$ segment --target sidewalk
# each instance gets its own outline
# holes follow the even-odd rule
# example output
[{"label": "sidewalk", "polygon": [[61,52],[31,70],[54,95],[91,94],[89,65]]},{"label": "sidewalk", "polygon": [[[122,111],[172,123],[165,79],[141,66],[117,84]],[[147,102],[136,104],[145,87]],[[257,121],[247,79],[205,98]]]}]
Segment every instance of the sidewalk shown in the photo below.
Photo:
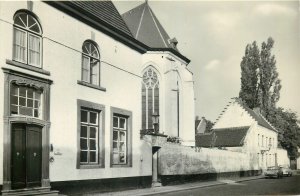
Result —
[{"label": "sidewalk", "polygon": [[139,189],[124,191],[116,192],[104,193],[100,193],[84,194],[84,196],[129,196],[127,195],[133,196],[137,196],[152,195],[166,193],[188,190],[206,187],[221,185],[230,184],[246,181],[254,180],[259,179],[265,177],[262,175],[258,176],[246,177],[242,177],[237,179],[224,179],[216,181],[212,181],[198,182],[182,184],[178,185],[166,186],[151,188]]}]

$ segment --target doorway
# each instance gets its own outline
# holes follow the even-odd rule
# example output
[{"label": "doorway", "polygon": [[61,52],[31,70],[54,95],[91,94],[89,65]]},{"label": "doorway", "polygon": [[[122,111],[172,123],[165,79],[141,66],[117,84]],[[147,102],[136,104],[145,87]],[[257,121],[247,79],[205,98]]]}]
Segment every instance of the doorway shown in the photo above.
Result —
[{"label": "doorway", "polygon": [[41,172],[42,150],[42,127],[34,125],[22,124],[12,124],[11,141],[11,180],[12,189],[18,189],[23,188],[36,187],[41,186]]}]

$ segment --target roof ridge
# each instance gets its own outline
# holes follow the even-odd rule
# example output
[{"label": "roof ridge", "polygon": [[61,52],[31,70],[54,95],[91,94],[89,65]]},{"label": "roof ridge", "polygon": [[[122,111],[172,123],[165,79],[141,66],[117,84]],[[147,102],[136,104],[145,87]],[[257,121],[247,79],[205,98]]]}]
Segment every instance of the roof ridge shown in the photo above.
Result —
[{"label": "roof ridge", "polygon": [[217,131],[229,129],[234,129],[232,130],[246,128],[250,128],[250,126],[235,126],[237,127],[232,127],[220,128],[212,129],[213,131]]},{"label": "roof ridge", "polygon": [[[159,23],[162,29],[164,27],[162,26],[157,18],[148,4],[146,4],[148,8],[152,18],[156,27],[157,31],[158,31],[160,36],[162,40],[165,45],[165,47],[169,47],[165,41],[163,36],[159,28],[157,23]],[[164,30],[168,37],[170,36],[166,33],[166,31]]]}]

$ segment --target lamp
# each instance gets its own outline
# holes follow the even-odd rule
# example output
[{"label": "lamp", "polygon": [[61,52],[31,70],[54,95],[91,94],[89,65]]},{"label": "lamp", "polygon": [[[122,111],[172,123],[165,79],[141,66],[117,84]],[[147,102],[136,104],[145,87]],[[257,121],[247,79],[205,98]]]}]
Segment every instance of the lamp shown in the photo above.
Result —
[{"label": "lamp", "polygon": [[156,135],[159,131],[159,115],[157,111],[155,111],[152,115],[152,120],[154,128],[154,133],[156,133]]}]

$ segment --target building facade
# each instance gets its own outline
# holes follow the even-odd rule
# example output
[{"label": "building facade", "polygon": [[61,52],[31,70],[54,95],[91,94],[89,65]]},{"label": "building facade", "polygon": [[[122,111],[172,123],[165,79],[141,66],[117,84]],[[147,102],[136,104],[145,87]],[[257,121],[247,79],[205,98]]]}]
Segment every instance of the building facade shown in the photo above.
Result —
[{"label": "building facade", "polygon": [[[190,61],[177,50],[176,45],[168,44],[163,47],[147,44],[135,37],[133,31],[123,19],[111,1],[65,2],[55,2],[23,1],[21,2],[0,2],[0,32],[1,36],[0,57],[1,66],[0,79],[0,111],[3,117],[0,121],[0,184],[4,195],[15,189],[37,187],[48,189],[52,186],[97,180],[113,182],[115,179],[134,182],[140,182],[134,179],[147,179],[152,173],[152,147],[140,138],[140,129],[153,129],[152,114],[156,111],[160,116],[159,130],[167,135],[180,137],[186,145],[194,145],[194,99],[192,73],[186,68]],[[169,42],[174,43],[167,37],[163,38]],[[146,2],[144,6],[151,10]]]},{"label": "building facade", "polygon": [[240,99],[236,98],[231,102],[228,105],[220,115],[213,127],[212,132],[208,134],[203,134],[196,137],[196,146],[203,147],[221,148],[226,150],[242,152],[250,154],[253,165],[258,169],[265,169],[271,166],[286,164],[286,151],[278,148],[278,132],[260,113],[258,109],[250,110]]}]

